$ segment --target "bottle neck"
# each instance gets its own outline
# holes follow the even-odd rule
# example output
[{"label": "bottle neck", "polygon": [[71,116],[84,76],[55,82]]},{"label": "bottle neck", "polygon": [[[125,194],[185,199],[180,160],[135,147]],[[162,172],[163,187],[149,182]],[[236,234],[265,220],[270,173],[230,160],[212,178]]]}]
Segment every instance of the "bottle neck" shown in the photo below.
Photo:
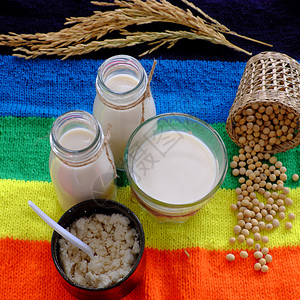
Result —
[{"label": "bottle neck", "polygon": [[102,129],[99,123],[92,115],[85,111],[75,110],[66,113],[58,117],[52,125],[50,136],[50,140],[51,150],[53,151],[54,155],[67,164],[74,166],[81,166],[89,163],[95,160],[102,147],[104,138]]},{"label": "bottle neck", "polygon": [[143,67],[135,58],[125,55],[117,55],[108,59],[99,67],[96,82],[97,93],[107,101],[113,105],[118,106],[126,106],[137,100],[145,93],[147,84],[147,75]]}]

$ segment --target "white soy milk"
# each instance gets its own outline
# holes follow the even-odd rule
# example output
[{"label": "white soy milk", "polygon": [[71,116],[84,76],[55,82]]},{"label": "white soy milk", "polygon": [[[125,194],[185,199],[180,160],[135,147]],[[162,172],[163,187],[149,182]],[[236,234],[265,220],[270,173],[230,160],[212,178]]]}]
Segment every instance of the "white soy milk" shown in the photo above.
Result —
[{"label": "white soy milk", "polygon": [[[97,94],[94,102],[93,113],[94,117],[99,121],[105,131],[109,123],[112,125],[111,130],[111,137],[109,143],[114,156],[115,163],[117,168],[123,169],[123,159],[125,147],[130,136],[137,126],[141,124],[142,114],[142,103],[132,108],[124,110],[119,110],[108,107],[99,99]],[[107,87],[115,93],[120,93],[120,97],[116,94],[114,97],[114,103],[121,106],[126,105],[138,99],[143,93],[137,97],[133,94],[131,95],[136,97],[131,99],[129,98],[123,99],[122,93],[130,91],[134,89],[138,85],[139,81],[134,77],[128,74],[119,74],[108,78],[105,83]],[[153,98],[151,96],[144,101],[145,108],[144,109],[144,120],[148,119],[156,114],[156,110]]]},{"label": "white soy milk", "polygon": [[[105,149],[103,149],[100,156],[94,161],[82,166],[71,166],[58,159],[51,151],[50,160],[50,173],[60,205],[65,210],[78,203],[85,200],[98,198],[113,199],[115,198],[114,175],[112,167],[107,157]],[[95,135],[89,130],[80,128],[76,128],[68,131],[60,137],[59,141],[60,145],[69,150],[77,151],[85,149],[89,147],[95,139]],[[111,158],[112,156],[111,150],[110,152]]]},{"label": "white soy milk", "polygon": [[81,150],[86,148],[89,147],[94,140],[95,139],[95,135],[90,131],[85,129],[79,128],[77,128],[69,131],[60,138],[59,143],[65,148],[71,150]]},{"label": "white soy milk", "polygon": [[153,198],[169,204],[186,204],[195,202],[208,194],[212,189],[216,180],[217,170],[217,165],[213,155],[209,148],[201,141],[189,133],[174,131],[170,131],[157,134],[144,142],[136,153],[133,163],[133,173],[140,189]]},{"label": "white soy milk", "polygon": [[137,86],[139,82],[138,81],[136,78],[130,75],[126,74],[121,74],[108,78],[108,79],[105,83],[108,88],[117,93],[122,93],[127,92],[131,90]]}]

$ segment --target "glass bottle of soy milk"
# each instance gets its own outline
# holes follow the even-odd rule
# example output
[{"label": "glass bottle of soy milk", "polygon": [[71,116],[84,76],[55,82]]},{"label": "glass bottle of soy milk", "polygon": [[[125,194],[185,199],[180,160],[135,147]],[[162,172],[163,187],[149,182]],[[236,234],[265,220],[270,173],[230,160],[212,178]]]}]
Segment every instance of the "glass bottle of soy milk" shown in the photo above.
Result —
[{"label": "glass bottle of soy milk", "polygon": [[155,104],[150,91],[150,83],[148,80],[147,75],[143,67],[138,60],[130,56],[124,55],[117,55],[108,59],[99,67],[96,82],[96,97],[94,102],[93,113],[94,117],[99,120],[104,129],[110,122],[111,126],[111,134],[110,145],[114,156],[116,167],[121,170],[124,170],[123,158],[125,147],[130,136],[137,126],[141,124],[144,120],[156,115],[156,111]]},{"label": "glass bottle of soy milk", "polygon": [[74,205],[84,200],[100,198],[114,200],[116,192],[114,180],[115,174],[113,155],[99,123],[92,115],[84,111],[77,110],[68,112],[57,118],[53,124],[50,135],[50,141],[51,149],[49,161],[49,166],[51,178],[57,195],[58,200],[63,210],[67,210]]}]

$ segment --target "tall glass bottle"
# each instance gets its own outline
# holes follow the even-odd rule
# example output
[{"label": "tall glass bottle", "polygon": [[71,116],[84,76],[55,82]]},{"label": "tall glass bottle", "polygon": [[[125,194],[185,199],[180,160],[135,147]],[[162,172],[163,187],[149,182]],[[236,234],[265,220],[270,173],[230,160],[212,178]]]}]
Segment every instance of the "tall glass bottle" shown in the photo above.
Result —
[{"label": "tall glass bottle", "polygon": [[121,170],[124,169],[123,161],[123,157],[126,144],[131,134],[135,129],[139,125],[145,120],[157,114],[154,101],[150,91],[150,87],[147,75],[143,67],[138,60],[130,56],[124,55],[118,55],[110,58],[103,62],[98,70],[98,74],[96,80],[96,90],[97,92],[94,103],[93,112],[94,117],[99,120],[100,123],[105,129],[109,123],[112,125],[111,130],[111,135],[110,144],[115,160],[116,167]]}]

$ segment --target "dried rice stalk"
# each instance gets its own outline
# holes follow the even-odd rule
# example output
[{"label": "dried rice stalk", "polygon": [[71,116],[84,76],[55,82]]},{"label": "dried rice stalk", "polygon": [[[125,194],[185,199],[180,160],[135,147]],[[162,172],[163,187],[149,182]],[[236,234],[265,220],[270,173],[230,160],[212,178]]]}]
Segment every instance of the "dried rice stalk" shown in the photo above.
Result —
[{"label": "dried rice stalk", "polygon": [[[13,56],[23,57],[27,59],[37,57],[43,55],[54,55],[61,56],[65,59],[71,56],[85,54],[105,48],[119,48],[136,45],[144,43],[155,46],[141,55],[147,54],[157,49],[165,44],[168,44],[168,48],[172,47],[176,42],[184,38],[193,40],[197,39],[206,40],[216,44],[220,44],[245,53],[251,55],[249,52],[229,42],[222,33],[231,34],[270,46],[272,46],[237,34],[207,15],[201,10],[193,4],[185,0],[181,0],[187,5],[201,14],[203,18],[199,16],[194,16],[189,9],[185,10],[173,5],[165,0],[115,0],[114,3],[100,2],[91,2],[95,5],[104,6],[116,6],[116,9],[103,12],[99,11],[95,11],[93,16],[87,17],[74,17],[68,18],[65,25],[72,25],[57,32],[29,34],[22,34],[10,33],[7,35],[0,35],[0,45],[13,47],[16,52]],[[124,29],[131,25],[142,25],[154,22],[172,23],[186,26],[188,30],[156,32],[130,32]],[[108,39],[100,40],[112,31],[117,31],[121,34],[120,38]]]}]

